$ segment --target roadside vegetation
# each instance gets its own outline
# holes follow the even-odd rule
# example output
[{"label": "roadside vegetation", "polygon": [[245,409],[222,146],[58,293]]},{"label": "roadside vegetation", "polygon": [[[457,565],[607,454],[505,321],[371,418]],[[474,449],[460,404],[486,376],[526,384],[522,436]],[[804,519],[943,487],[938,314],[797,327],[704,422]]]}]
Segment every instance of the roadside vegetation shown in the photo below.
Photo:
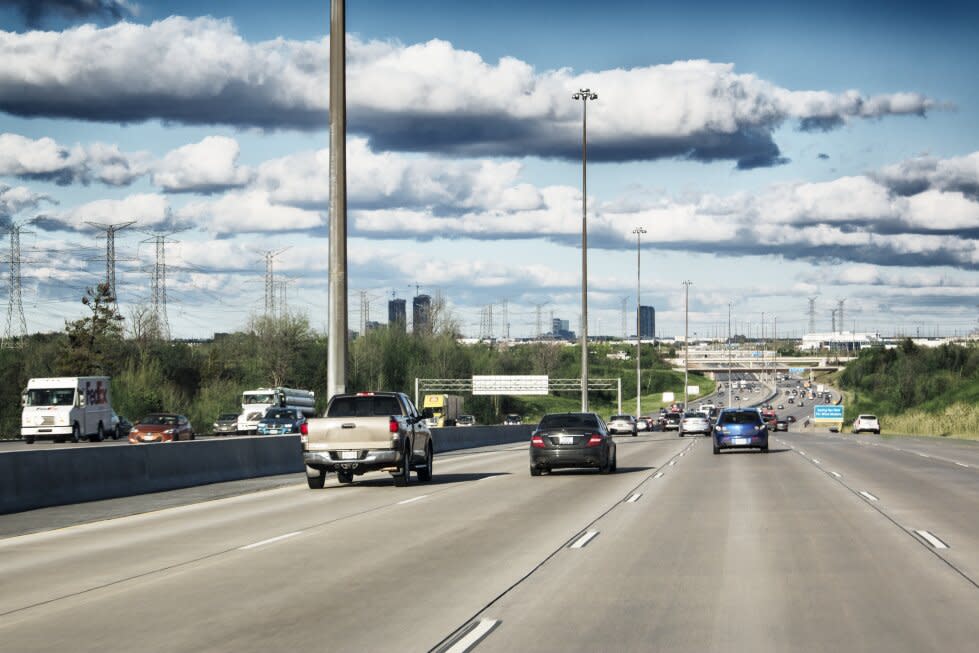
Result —
[{"label": "roadside vegetation", "polygon": [[[147,311],[133,310],[126,319],[114,313],[107,288],[102,285],[88,292],[83,301],[91,315],[66,323],[65,332],[29,335],[14,348],[0,349],[0,437],[17,437],[20,424],[20,395],[30,377],[104,375],[112,377],[112,403],[117,413],[133,420],[153,411],[171,411],[187,415],[198,432],[208,432],[218,413],[239,411],[242,390],[279,385],[316,391],[318,413],[325,409],[327,338],[311,329],[307,317],[294,314],[273,318],[254,317],[242,331],[219,335],[210,341],[163,341]],[[398,390],[414,397],[415,379],[466,379],[474,375],[536,374],[569,379],[581,377],[579,347],[562,342],[503,345],[460,345],[451,319],[438,319],[433,333],[419,335],[382,327],[350,341],[347,390]],[[498,424],[504,414],[518,413],[529,423],[547,412],[580,410],[579,391],[544,397],[465,397],[464,412],[474,414],[479,424]],[[589,345],[589,378],[622,378],[622,412],[634,413],[636,392],[634,346],[594,343]],[[671,391],[682,400],[684,374],[670,369],[655,346],[643,345],[643,413],[651,412],[662,404],[662,392]],[[590,393],[590,408],[606,417],[617,412],[615,390]],[[699,385],[702,395],[714,391],[713,381],[691,373],[690,385]],[[606,356],[624,351],[630,358],[623,360]]]},{"label": "roadside vegetation", "polygon": [[858,358],[835,376],[835,383],[844,391],[848,421],[863,413],[871,413],[880,417],[883,434],[931,435],[979,439],[979,347],[945,345],[935,348],[918,347],[911,340],[906,340],[896,349],[876,349],[862,351]]}]

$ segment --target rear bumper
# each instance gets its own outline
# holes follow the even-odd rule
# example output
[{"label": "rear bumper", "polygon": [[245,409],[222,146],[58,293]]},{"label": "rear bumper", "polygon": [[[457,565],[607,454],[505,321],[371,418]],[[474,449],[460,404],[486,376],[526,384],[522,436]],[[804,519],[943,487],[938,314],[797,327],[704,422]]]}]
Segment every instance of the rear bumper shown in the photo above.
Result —
[{"label": "rear bumper", "polygon": [[317,469],[328,471],[344,470],[360,474],[365,472],[389,469],[394,470],[398,469],[401,464],[403,456],[401,451],[390,449],[383,450],[359,450],[357,459],[343,459],[341,451],[303,451],[304,461],[307,466]]},{"label": "rear bumper", "polygon": [[768,434],[760,436],[731,435],[715,436],[714,440],[717,447],[722,449],[727,448],[768,448]]},{"label": "rear bumper", "polygon": [[606,451],[600,447],[584,449],[580,448],[568,449],[531,449],[530,456],[530,464],[535,467],[560,468],[589,467],[600,467],[606,463],[607,457]]}]

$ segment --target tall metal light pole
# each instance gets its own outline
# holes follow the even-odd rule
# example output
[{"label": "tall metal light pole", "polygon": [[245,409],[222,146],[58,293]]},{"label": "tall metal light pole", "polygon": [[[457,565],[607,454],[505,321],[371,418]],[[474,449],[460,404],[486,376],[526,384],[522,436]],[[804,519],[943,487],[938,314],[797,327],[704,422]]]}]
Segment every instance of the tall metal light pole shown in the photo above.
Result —
[{"label": "tall metal light pole", "polygon": [[345,76],[345,0],[331,0],[330,37],[330,91],[329,106],[330,128],[330,152],[329,171],[330,183],[329,278],[327,389],[327,398],[346,391],[347,341],[348,329],[347,300],[347,237],[345,132],[346,127]]},{"label": "tall metal light pole", "polygon": [[729,355],[728,384],[728,391],[727,406],[731,407],[732,395],[732,387],[731,389],[732,381],[733,366],[732,357],[732,348],[731,315],[732,303],[728,303],[728,351]]},{"label": "tall metal light pole", "polygon": [[636,337],[637,341],[636,362],[637,384],[636,409],[636,418],[638,419],[641,414],[641,369],[640,365],[641,357],[641,320],[640,269],[641,263],[640,248],[641,236],[647,232],[643,227],[635,227],[632,232],[637,236],[637,318],[636,323],[637,333]]},{"label": "tall metal light pole", "polygon": [[685,287],[685,318],[684,361],[684,411],[687,410],[689,382],[688,384],[689,351],[688,322],[689,286],[693,283],[690,281],[683,281],[682,283]]},{"label": "tall metal light pole", "polygon": [[588,332],[587,291],[587,151],[587,105],[589,100],[596,100],[599,96],[589,89],[581,89],[571,97],[575,100],[581,100],[583,108],[582,137],[582,284],[581,311],[582,315],[581,332],[581,409],[585,413],[588,409],[588,354],[587,350]]}]

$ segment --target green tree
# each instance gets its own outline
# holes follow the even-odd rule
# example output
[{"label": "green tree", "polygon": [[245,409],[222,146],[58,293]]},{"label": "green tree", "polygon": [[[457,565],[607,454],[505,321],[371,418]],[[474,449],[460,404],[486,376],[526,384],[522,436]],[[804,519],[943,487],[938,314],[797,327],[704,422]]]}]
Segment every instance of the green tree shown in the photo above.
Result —
[{"label": "green tree", "polygon": [[115,300],[107,283],[100,283],[94,289],[88,288],[81,302],[91,310],[90,316],[66,323],[67,340],[64,355],[59,366],[62,374],[74,376],[110,373],[114,362],[111,356],[121,348],[123,330],[122,323],[123,319],[115,309]]}]

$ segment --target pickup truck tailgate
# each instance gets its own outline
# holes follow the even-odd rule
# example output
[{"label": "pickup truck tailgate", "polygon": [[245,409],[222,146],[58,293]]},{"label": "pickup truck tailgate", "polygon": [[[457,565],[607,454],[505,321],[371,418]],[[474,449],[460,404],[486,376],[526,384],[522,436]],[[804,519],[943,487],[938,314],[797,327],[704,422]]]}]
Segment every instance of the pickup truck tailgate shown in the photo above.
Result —
[{"label": "pickup truck tailgate", "polygon": [[313,418],[308,421],[308,450],[390,449],[397,440],[397,434],[389,432],[390,417],[357,417],[339,418]]}]

